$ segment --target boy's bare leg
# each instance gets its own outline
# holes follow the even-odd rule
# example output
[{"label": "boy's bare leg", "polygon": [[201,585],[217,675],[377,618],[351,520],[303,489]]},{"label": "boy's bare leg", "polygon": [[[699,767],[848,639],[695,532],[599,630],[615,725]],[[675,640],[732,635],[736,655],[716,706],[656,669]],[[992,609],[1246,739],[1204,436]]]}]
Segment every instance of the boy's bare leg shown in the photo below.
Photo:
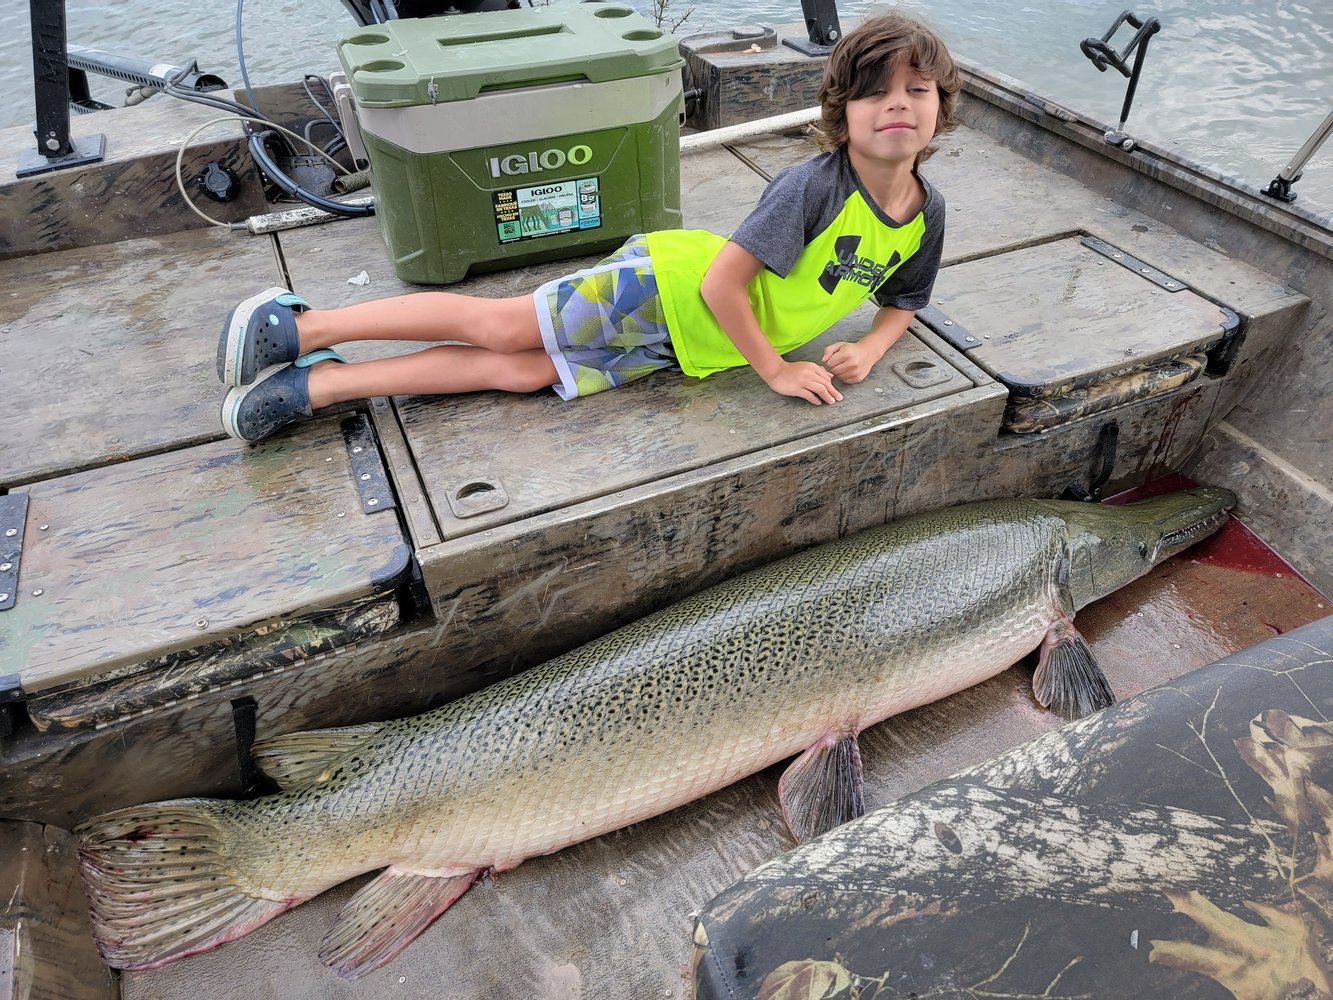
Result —
[{"label": "boy's bare leg", "polygon": [[557,383],[559,377],[549,355],[542,349],[503,353],[472,346],[442,345],[399,356],[353,364],[321,362],[310,367],[308,385],[311,408],[316,409],[338,402],[378,396],[455,393],[494,389],[516,392],[531,392]]},{"label": "boy's bare leg", "polygon": [[460,341],[503,354],[541,349],[542,343],[532,296],[492,299],[446,292],[426,291],[326,310],[308,310],[295,316],[302,354],[354,340]]}]

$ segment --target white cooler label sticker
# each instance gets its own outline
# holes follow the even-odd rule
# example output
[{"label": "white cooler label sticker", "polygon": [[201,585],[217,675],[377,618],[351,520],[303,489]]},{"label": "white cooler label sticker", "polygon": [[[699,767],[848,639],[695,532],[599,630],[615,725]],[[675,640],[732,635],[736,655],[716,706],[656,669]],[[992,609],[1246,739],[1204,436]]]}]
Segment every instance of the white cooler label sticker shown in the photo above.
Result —
[{"label": "white cooler label sticker", "polygon": [[593,177],[492,192],[498,238],[502,244],[597,228],[602,225],[599,184],[599,178]]}]

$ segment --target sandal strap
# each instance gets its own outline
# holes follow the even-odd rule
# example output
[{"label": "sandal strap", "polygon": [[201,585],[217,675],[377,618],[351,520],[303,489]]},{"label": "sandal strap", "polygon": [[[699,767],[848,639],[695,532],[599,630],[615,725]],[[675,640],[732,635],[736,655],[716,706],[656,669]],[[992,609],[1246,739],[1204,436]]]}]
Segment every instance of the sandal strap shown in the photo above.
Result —
[{"label": "sandal strap", "polygon": [[274,300],[277,304],[289,307],[299,307],[302,311],[310,309],[309,305],[302,297],[291,292],[287,292],[277,295]]},{"label": "sandal strap", "polygon": [[326,348],[317,350],[299,357],[292,363],[299,368],[305,368],[322,361],[329,360],[345,364],[349,362],[335,350]]}]

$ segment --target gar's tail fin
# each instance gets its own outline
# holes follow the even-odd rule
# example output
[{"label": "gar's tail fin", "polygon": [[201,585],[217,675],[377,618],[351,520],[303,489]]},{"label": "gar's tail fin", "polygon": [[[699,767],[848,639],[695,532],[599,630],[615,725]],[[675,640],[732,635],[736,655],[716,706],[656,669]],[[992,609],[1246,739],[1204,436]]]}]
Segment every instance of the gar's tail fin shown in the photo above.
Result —
[{"label": "gar's tail fin", "polygon": [[222,803],[207,799],[184,799],[120,809],[78,827],[80,866],[90,904],[93,932],[99,951],[110,966],[123,969],[149,969],[209,949],[250,932],[301,900],[277,901],[253,897],[238,885],[227,862],[229,834],[225,816],[217,807]]}]

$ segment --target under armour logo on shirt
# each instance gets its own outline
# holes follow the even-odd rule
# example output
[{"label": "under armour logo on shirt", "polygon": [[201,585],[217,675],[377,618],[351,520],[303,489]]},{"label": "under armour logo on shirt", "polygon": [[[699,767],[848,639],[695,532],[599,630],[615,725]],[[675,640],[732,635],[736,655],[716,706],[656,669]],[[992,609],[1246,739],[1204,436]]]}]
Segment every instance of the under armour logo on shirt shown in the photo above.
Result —
[{"label": "under armour logo on shirt", "polygon": [[819,279],[820,286],[831,295],[835,292],[840,281],[849,281],[873,289],[879,285],[888,271],[895,267],[901,260],[901,254],[895,250],[887,263],[881,264],[868,257],[859,257],[856,252],[862,239],[859,235],[840,236],[834,243],[834,259],[829,261]]}]

